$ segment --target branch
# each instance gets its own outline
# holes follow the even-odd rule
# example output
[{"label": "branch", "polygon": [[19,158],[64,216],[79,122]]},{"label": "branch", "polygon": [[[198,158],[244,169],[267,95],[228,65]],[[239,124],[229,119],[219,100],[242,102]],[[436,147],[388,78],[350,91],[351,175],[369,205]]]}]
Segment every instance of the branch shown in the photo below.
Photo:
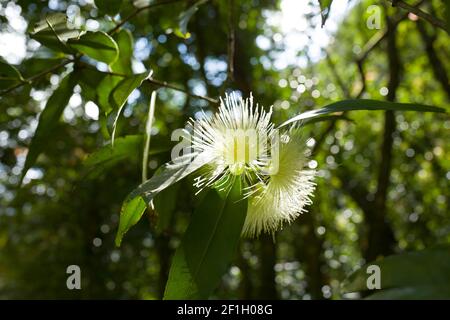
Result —
[{"label": "branch", "polygon": [[[173,84],[171,84],[165,81],[158,80],[154,78],[150,77],[150,78],[146,79],[147,82],[154,85],[167,88],[184,93],[189,96],[195,98],[207,101],[213,104],[218,105],[219,101],[213,98],[206,96],[193,94],[188,91]],[[123,77],[128,77],[128,75],[120,73],[104,71],[102,71],[102,73],[114,76]],[[88,65],[87,66],[92,68],[92,66]]]},{"label": "branch", "polygon": [[108,30],[108,34],[113,34],[119,29],[127,22],[136,16],[143,11],[154,8],[160,6],[177,2],[184,1],[182,0],[165,0],[167,1],[163,1],[155,3],[154,3],[135,9],[130,15],[125,18],[109,31]]},{"label": "branch", "polygon": [[447,75],[446,70],[435,49],[434,48],[434,44],[436,36],[435,34],[429,35],[423,22],[417,20],[417,26],[423,41],[425,44],[425,50],[427,54],[430,63],[436,79],[441,83],[442,87],[447,94],[447,95],[450,100],[450,88],[449,79]]},{"label": "branch", "polygon": [[166,83],[168,82],[158,80],[153,78],[150,78],[146,80],[146,81],[152,84],[162,87],[170,88],[170,89],[185,93],[185,94],[195,98],[201,99],[209,102],[213,104],[218,105],[219,101],[210,97],[199,95],[193,94],[184,89],[178,87],[172,84]]},{"label": "branch", "polygon": [[67,59],[58,64],[40,72],[35,75],[34,75],[15,85],[4,90],[0,93],[0,96],[3,96],[12,91],[28,83],[29,84],[35,80],[48,74],[66,65],[75,61],[75,59]]},{"label": "branch", "polygon": [[393,7],[397,6],[408,11],[408,12],[412,13],[421,18],[427,21],[433,25],[439,28],[440,28],[450,34],[450,29],[446,26],[445,22],[425,12],[414,6],[412,6],[400,0],[389,0],[387,1],[391,2]]}]

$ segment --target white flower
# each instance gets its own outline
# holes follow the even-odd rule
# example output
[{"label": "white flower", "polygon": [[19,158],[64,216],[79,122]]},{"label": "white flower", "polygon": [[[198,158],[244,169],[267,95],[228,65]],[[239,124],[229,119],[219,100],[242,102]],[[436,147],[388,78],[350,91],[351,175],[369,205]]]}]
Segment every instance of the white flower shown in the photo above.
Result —
[{"label": "white flower", "polygon": [[278,141],[278,132],[270,120],[272,111],[266,112],[262,107],[253,105],[253,98],[243,99],[233,93],[222,99],[218,112],[212,117],[205,116],[199,120],[191,120],[189,125],[193,128],[192,146],[196,154],[203,153],[213,160],[202,169],[196,179],[195,186],[201,189],[209,186],[220,187],[228,184],[231,178],[238,177],[242,179],[245,187],[243,197],[248,197],[248,209],[242,232],[243,236],[253,237],[257,236],[262,232],[274,233],[286,222],[291,222],[301,213],[306,211],[305,206],[312,203],[310,197],[315,188],[314,179],[316,171],[304,169],[308,159],[305,154],[306,148],[306,141],[301,137],[299,129],[293,129],[282,136],[281,141]]},{"label": "white flower", "polygon": [[258,192],[249,199],[249,205],[247,214],[242,233],[246,237],[256,237],[262,232],[273,233],[282,227],[283,223],[287,222],[290,223],[302,213],[306,211],[305,206],[312,203],[311,197],[315,187],[314,179],[316,172],[313,170],[304,169],[307,163],[307,158],[305,154],[305,140],[301,137],[298,128],[287,135],[287,141],[281,142],[279,153],[279,168],[277,172],[271,176]]},{"label": "white flower", "polygon": [[233,93],[225,96],[225,100],[221,100],[219,111],[212,117],[205,117],[196,121],[191,119],[190,124],[193,128],[192,146],[195,152],[211,154],[214,159],[196,180],[196,186],[200,188],[210,186],[216,182],[226,183],[231,176],[243,175],[247,182],[252,186],[252,181],[264,179],[261,175],[270,164],[270,142],[275,133],[274,126],[270,121],[272,109],[268,112],[258,105],[254,106],[252,96],[244,100]]}]

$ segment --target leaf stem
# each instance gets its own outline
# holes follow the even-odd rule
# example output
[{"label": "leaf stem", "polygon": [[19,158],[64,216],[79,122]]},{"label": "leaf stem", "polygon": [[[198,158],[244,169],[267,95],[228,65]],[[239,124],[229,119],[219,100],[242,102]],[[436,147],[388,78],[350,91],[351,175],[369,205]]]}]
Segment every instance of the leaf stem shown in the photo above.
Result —
[{"label": "leaf stem", "polygon": [[145,142],[143,155],[142,166],[142,182],[144,183],[148,178],[147,171],[148,173],[148,158],[150,145],[151,135],[151,131],[153,122],[155,106],[157,92],[156,90],[152,92],[150,100],[148,114],[145,131]]}]

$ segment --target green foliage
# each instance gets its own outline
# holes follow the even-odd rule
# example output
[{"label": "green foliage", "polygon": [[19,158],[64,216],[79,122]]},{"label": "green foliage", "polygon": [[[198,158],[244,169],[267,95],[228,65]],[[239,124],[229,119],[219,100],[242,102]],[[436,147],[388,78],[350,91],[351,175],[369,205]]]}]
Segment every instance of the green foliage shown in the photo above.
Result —
[{"label": "green foliage", "polygon": [[119,12],[122,5],[123,0],[95,0],[96,5],[99,9],[101,13],[104,13],[108,15],[113,16]]},{"label": "green foliage", "polygon": [[320,109],[305,112],[294,117],[281,124],[280,127],[288,125],[298,121],[325,116],[332,113],[359,110],[379,110],[402,111],[434,112],[445,113],[445,109],[438,107],[424,105],[411,103],[397,103],[386,101],[380,101],[365,99],[358,99],[356,100],[344,100],[335,102]]},{"label": "green foliage", "polygon": [[112,64],[116,61],[119,54],[119,48],[117,44],[112,37],[104,32],[98,31],[96,32],[87,32],[80,37],[76,39],[68,39],[68,45],[72,48],[76,50],[80,53],[88,56],[93,59],[110,64]]},{"label": "green foliage", "polygon": [[448,285],[450,282],[450,245],[444,245],[439,247],[427,249],[416,252],[405,253],[386,257],[378,261],[373,262],[366,265],[351,275],[343,284],[343,291],[347,293],[352,292],[362,292],[367,291],[366,281],[368,276],[366,270],[369,265],[375,265],[379,267],[381,272],[381,289],[376,289],[369,292],[367,299],[450,299],[450,289]]},{"label": "green foliage", "polygon": [[74,87],[78,81],[74,75],[69,75],[64,78],[48,100],[44,109],[39,118],[39,123],[29,148],[22,174],[21,181],[30,167],[33,166],[38,156],[45,148],[53,137],[55,128],[58,124],[60,117],[72,94]]},{"label": "green foliage", "polygon": [[120,222],[115,241],[116,246],[120,246],[124,235],[130,228],[138,222],[144,213],[147,208],[147,204],[145,202],[142,197],[138,196],[124,201],[120,215]]},{"label": "green foliage", "polygon": [[111,135],[111,141],[113,145],[114,143],[115,134],[119,117],[121,113],[123,107],[127,101],[129,96],[135,89],[139,87],[142,83],[149,75],[149,73],[142,73],[140,74],[131,76],[124,79],[119,82],[114,88],[109,95],[109,102],[113,109],[113,111],[110,118],[113,119],[110,129]]},{"label": "green foliage", "polygon": [[[121,137],[116,140],[114,147],[109,144],[99,149],[88,156],[84,162],[85,165],[89,172],[88,177],[95,178],[103,174],[116,165],[121,162],[128,161],[129,164],[133,159],[136,161],[141,149],[142,149],[143,141],[142,135],[128,135],[130,136]],[[154,155],[156,152],[152,152]]]},{"label": "green foliage", "polygon": [[238,243],[247,210],[247,200],[242,199],[242,187],[240,178],[236,178],[232,185],[221,191],[211,189],[193,215],[181,243],[174,256],[164,296],[165,299],[207,299],[214,289],[234,256]]},{"label": "green foliage", "polygon": [[120,245],[122,238],[129,228],[138,222],[143,213],[142,206],[137,207],[129,203],[136,203],[136,198],[143,199],[149,206],[155,195],[184,178],[200,168],[212,159],[207,156],[200,154],[194,158],[190,155],[187,155],[180,159],[180,162],[176,163],[165,163],[152,177],[130,193],[122,208],[120,219],[119,228],[116,238],[116,244]]},{"label": "green foliage", "polygon": [[[388,252],[379,252],[382,257],[393,252],[412,252],[374,262],[382,266],[383,290],[373,293],[369,298],[448,298],[448,276],[448,253],[440,249],[417,251],[450,242],[449,197],[449,116],[441,111],[449,109],[448,75],[450,38],[423,19],[432,44],[423,41],[415,20],[402,19],[395,30],[400,73],[395,103],[383,101],[391,74],[385,36],[377,43],[386,30],[386,13],[395,19],[407,13],[399,7],[382,11],[381,30],[366,29],[367,8],[376,1],[352,2],[321,55],[316,52],[316,30],[320,28],[319,11],[328,24],[334,23],[329,1],[297,1],[308,7],[308,13],[298,12],[299,33],[273,24],[284,7],[280,0],[270,1],[152,1],[142,7],[142,1],[54,1],[8,0],[0,11],[0,34],[17,36],[18,47],[25,41],[23,54],[0,48],[0,240],[0,298],[162,299],[173,254],[177,251],[167,287],[167,298],[194,297],[228,299],[246,298],[321,299],[341,299],[340,283],[357,267],[364,263],[368,245],[390,244]],[[244,203],[229,201],[232,196],[214,191],[197,193],[191,178],[211,160],[199,157],[195,163],[171,163],[168,150],[172,149],[171,132],[184,126],[187,119],[214,112],[218,107],[195,95],[202,95],[215,99],[234,89],[247,96],[253,91],[254,101],[266,107],[273,105],[273,123],[304,123],[302,130],[314,149],[309,165],[318,171],[317,187],[310,210],[275,235],[276,239],[243,239],[238,243]],[[83,291],[67,291],[65,268],[72,263],[82,267]],[[136,188],[141,180],[143,133],[152,133],[147,167],[151,178]],[[449,11],[443,11],[441,0],[424,1],[420,8],[444,21]],[[152,127],[146,127],[150,93],[159,92]],[[379,213],[392,233],[373,242]],[[373,110],[395,110],[392,135],[385,135],[385,113]],[[364,291],[362,268],[353,284],[352,291]],[[384,150],[386,136],[392,138],[391,153]],[[383,163],[391,167],[387,176],[380,175]],[[149,73],[148,69],[159,82],[145,80]],[[233,78],[227,64],[234,60]],[[386,187],[384,200],[376,192]],[[230,210],[215,210],[225,202]],[[379,181],[387,177],[388,183],[380,188]],[[146,212],[150,221],[138,222]],[[29,171],[19,189],[18,181]],[[210,228],[217,221],[219,229]]]},{"label": "green foliage", "polygon": [[131,32],[125,29],[123,29],[118,32],[114,34],[113,38],[116,42],[120,49],[118,57],[116,61],[111,66],[111,71],[119,73],[129,75],[133,73],[131,65],[133,54],[133,38]]},{"label": "green foliage", "polygon": [[75,52],[67,45],[67,41],[70,39],[79,37],[81,31],[71,28],[69,28],[67,24],[67,15],[60,13],[54,13],[48,15],[42,20],[37,23],[31,35],[32,38],[47,47],[58,52],[70,54]]}]

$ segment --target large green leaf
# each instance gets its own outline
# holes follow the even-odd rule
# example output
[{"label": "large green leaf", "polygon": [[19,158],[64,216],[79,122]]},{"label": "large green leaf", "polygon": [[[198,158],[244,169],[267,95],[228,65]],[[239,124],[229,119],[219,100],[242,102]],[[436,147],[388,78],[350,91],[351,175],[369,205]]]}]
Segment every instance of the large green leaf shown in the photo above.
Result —
[{"label": "large green leaf", "polygon": [[[116,238],[116,245],[120,245],[123,237],[130,227],[137,222],[143,213],[142,207],[138,207],[134,210],[135,206],[129,205],[137,198],[144,200],[148,205],[159,192],[160,192],[179,181],[200,168],[212,160],[211,156],[203,153],[196,156],[190,155],[181,156],[177,161],[164,164],[152,177],[130,193],[123,205],[119,225],[119,229]],[[130,221],[135,223],[131,224],[130,225]]]},{"label": "large green leaf", "polygon": [[117,73],[126,74],[133,74],[132,68],[133,46],[133,39],[132,35],[130,31],[126,29],[122,29],[114,35],[113,38],[118,45],[119,49],[119,54],[118,58],[111,66],[111,70]]},{"label": "large green leaf", "polygon": [[95,3],[101,13],[104,13],[108,15],[113,16],[119,13],[122,4],[122,0],[95,0]]},{"label": "large green leaf", "polygon": [[[368,299],[450,299],[450,245],[445,245],[440,247],[432,248],[416,252],[410,252],[397,255],[389,256],[381,260],[370,263],[353,273],[344,283],[342,289],[343,293],[358,292],[370,292]],[[377,265],[380,269],[381,289],[368,291],[366,282],[369,276],[366,269],[370,265]]]},{"label": "large green leaf", "polygon": [[83,35],[77,39],[69,39],[67,42],[70,47],[85,55],[86,55],[95,60],[101,61],[110,64],[116,61],[118,56],[119,50],[117,43],[113,39],[113,38],[104,32],[100,31],[95,32],[87,32]]},{"label": "large green leaf", "polygon": [[278,127],[282,127],[293,123],[299,121],[324,116],[332,113],[359,110],[380,110],[403,111],[433,112],[446,113],[445,109],[437,107],[420,104],[410,103],[396,103],[392,102],[367,99],[351,99],[349,100],[344,100],[330,104],[323,108],[309,111],[300,114],[284,122]]},{"label": "large green leaf", "polygon": [[45,107],[40,116],[38,125],[30,145],[24,167],[22,173],[21,181],[30,167],[34,164],[38,156],[45,148],[49,143],[49,139],[53,137],[54,129],[57,126],[59,119],[73,92],[73,88],[77,83],[77,79],[75,74],[70,74],[63,79],[56,90],[53,93],[48,100]]},{"label": "large green leaf", "polygon": [[224,192],[219,192],[215,189],[211,189],[202,203],[193,214],[191,221],[177,250],[173,259],[165,292],[164,299],[205,299],[209,297],[230,264],[237,247],[245,218],[247,209],[247,200],[242,198],[241,178],[237,177],[231,188]]},{"label": "large green leaf", "polygon": [[112,145],[114,142],[116,129],[118,120],[121,113],[123,107],[128,99],[129,95],[137,88],[141,85],[144,80],[150,75],[146,72],[125,78],[119,82],[110,94],[108,99],[110,104],[113,109],[111,116],[111,137]]},{"label": "large green leaf", "polygon": [[10,87],[24,81],[19,71],[13,66],[0,59],[0,90],[9,88]]}]

